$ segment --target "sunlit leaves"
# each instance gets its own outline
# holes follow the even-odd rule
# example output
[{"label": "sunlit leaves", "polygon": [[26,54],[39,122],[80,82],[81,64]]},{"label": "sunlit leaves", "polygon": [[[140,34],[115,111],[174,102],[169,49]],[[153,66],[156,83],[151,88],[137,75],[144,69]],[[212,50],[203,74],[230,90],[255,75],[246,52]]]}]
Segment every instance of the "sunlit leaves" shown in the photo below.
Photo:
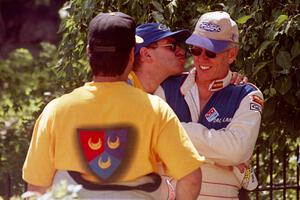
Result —
[{"label": "sunlit leaves", "polygon": [[279,28],[288,18],[288,16],[286,15],[281,15],[276,19],[275,23],[277,24],[275,24],[276,28]]},{"label": "sunlit leaves", "polygon": [[296,41],[293,45],[291,51],[292,57],[294,58],[300,55],[300,42]]},{"label": "sunlit leaves", "polygon": [[249,15],[245,15],[241,17],[237,20],[235,21],[240,24],[244,24],[251,18],[253,18]]},{"label": "sunlit leaves", "polygon": [[[17,49],[9,54],[8,58],[0,62],[0,89],[1,93],[0,98],[1,103],[0,116],[0,158],[1,162],[0,169],[0,194],[4,188],[2,185],[5,182],[6,174],[9,173],[13,182],[22,186],[21,175],[20,171],[26,154],[32,130],[33,124],[38,114],[46,103],[61,92],[59,85],[60,82],[57,77],[54,68],[57,57],[57,49],[54,45],[47,43],[41,43],[41,50],[37,56],[33,57],[29,50],[25,49]],[[21,194],[17,191],[24,187],[12,187],[14,193]]]},{"label": "sunlit leaves", "polygon": [[164,10],[161,4],[158,2],[154,0],[151,2],[156,9],[158,11],[162,13]]}]

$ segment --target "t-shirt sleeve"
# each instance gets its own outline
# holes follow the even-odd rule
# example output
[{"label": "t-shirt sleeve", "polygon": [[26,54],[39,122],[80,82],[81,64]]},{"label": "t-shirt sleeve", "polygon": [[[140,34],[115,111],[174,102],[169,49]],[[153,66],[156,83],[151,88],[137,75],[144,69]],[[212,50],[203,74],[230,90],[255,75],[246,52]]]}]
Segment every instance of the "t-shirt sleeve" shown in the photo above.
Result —
[{"label": "t-shirt sleeve", "polygon": [[164,166],[165,166],[165,171],[167,175],[171,176],[177,180],[183,177],[200,167],[204,160],[204,157],[200,156],[190,140],[175,114],[172,110],[165,102],[161,100],[161,108],[162,112],[160,112],[159,122],[158,122],[160,126],[155,149]]},{"label": "t-shirt sleeve", "polygon": [[22,176],[25,181],[33,185],[42,186],[50,186],[55,172],[54,163],[54,150],[53,139],[51,135],[52,119],[51,115],[52,115],[51,103],[45,107],[42,113],[37,120],[35,124],[33,132],[32,137],[28,151],[23,167],[23,172]]}]

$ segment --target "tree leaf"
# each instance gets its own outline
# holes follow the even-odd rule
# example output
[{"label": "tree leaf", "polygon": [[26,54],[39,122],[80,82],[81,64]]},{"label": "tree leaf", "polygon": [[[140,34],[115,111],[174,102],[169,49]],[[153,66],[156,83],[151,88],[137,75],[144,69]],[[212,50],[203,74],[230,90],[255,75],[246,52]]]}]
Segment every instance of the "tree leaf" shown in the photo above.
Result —
[{"label": "tree leaf", "polygon": [[297,57],[300,53],[300,44],[298,41],[294,43],[292,47],[291,52],[293,58]]},{"label": "tree leaf", "polygon": [[275,89],[282,95],[286,95],[284,94],[288,93],[292,86],[292,80],[290,76],[285,76],[280,78],[279,78],[275,84]]},{"label": "tree leaf", "polygon": [[160,3],[154,0],[151,2],[154,7],[160,12],[163,13],[164,11],[164,10]]},{"label": "tree leaf", "polygon": [[153,11],[152,14],[152,15],[156,22],[160,22],[163,23],[164,22],[164,18],[162,14],[157,11]]},{"label": "tree leaf", "polygon": [[281,15],[276,19],[275,23],[276,21],[276,27],[279,28],[288,18],[288,16],[286,15]]},{"label": "tree leaf", "polygon": [[251,18],[253,17],[250,15],[245,15],[241,17],[237,20],[235,21],[239,24],[244,24]]},{"label": "tree leaf", "polygon": [[276,108],[276,102],[275,98],[271,98],[267,100],[264,105],[263,114],[263,120],[266,121],[272,120],[272,118],[275,112],[275,109],[273,108]]},{"label": "tree leaf", "polygon": [[272,61],[264,61],[266,62],[262,62],[258,63],[256,67],[255,66],[255,71],[253,72],[252,77],[253,77],[262,69],[269,63]]},{"label": "tree leaf", "polygon": [[284,94],[284,98],[287,103],[293,106],[296,106],[297,104],[297,100],[295,96],[290,93],[289,93],[285,95]]},{"label": "tree leaf", "polygon": [[276,57],[276,63],[280,66],[285,69],[290,69],[291,67],[291,56],[289,52],[285,51],[279,51],[278,55]]},{"label": "tree leaf", "polygon": [[262,55],[263,52],[267,49],[269,45],[273,45],[272,46],[277,43],[275,42],[277,41],[272,41],[266,40],[268,41],[264,41],[261,45],[258,52],[259,56]]},{"label": "tree leaf", "polygon": [[277,92],[276,93],[276,89],[271,87],[270,90],[270,95],[271,97],[275,96]]}]

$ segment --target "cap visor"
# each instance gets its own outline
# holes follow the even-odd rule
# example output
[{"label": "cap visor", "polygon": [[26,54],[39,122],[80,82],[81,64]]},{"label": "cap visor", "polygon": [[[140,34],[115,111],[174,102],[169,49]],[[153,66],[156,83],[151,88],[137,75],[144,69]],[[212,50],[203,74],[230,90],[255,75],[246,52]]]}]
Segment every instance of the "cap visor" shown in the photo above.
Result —
[{"label": "cap visor", "polygon": [[230,42],[230,41],[215,40],[193,34],[186,40],[186,42],[187,44],[204,48],[210,51],[217,53],[219,53],[225,50],[228,46]]},{"label": "cap visor", "polygon": [[173,32],[166,32],[166,33],[161,35],[160,37],[156,39],[156,41],[169,37],[173,37],[175,38],[177,42],[184,42],[190,35],[191,37],[191,32],[189,30],[183,29],[185,30],[181,30]]},{"label": "cap visor", "polygon": [[[177,42],[184,42],[190,35],[191,37],[191,33],[189,30],[185,29],[184,30],[174,31],[176,32],[166,31],[168,32],[158,34],[154,36],[151,37],[154,37],[150,40],[148,41],[146,38],[145,40],[139,36],[137,36],[141,38],[142,42],[137,42],[137,39],[136,42],[137,44],[135,50],[135,55],[138,55],[141,48],[147,46],[151,43],[155,42],[168,37],[174,37]],[[149,42],[146,42],[147,41]]]}]

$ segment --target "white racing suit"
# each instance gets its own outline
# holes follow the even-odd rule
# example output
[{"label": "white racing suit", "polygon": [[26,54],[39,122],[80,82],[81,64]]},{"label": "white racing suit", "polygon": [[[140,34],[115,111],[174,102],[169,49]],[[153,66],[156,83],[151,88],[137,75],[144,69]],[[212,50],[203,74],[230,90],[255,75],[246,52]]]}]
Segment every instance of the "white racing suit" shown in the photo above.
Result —
[{"label": "white racing suit", "polygon": [[202,187],[200,193],[199,199],[204,200],[211,200],[238,199],[238,190],[242,187],[242,183],[230,168],[229,166],[235,166],[242,163],[246,163],[251,157],[258,136],[261,119],[261,115],[263,104],[263,96],[260,90],[251,84],[246,84],[234,86],[229,84],[231,77],[231,72],[222,80],[214,81],[210,86],[211,90],[215,91],[200,114],[200,105],[197,85],[195,82],[195,68],[189,74],[185,74],[167,79],[158,89],[155,94],[166,100],[178,116],[193,143],[200,154],[206,157],[206,163],[201,167],[202,171]]}]

